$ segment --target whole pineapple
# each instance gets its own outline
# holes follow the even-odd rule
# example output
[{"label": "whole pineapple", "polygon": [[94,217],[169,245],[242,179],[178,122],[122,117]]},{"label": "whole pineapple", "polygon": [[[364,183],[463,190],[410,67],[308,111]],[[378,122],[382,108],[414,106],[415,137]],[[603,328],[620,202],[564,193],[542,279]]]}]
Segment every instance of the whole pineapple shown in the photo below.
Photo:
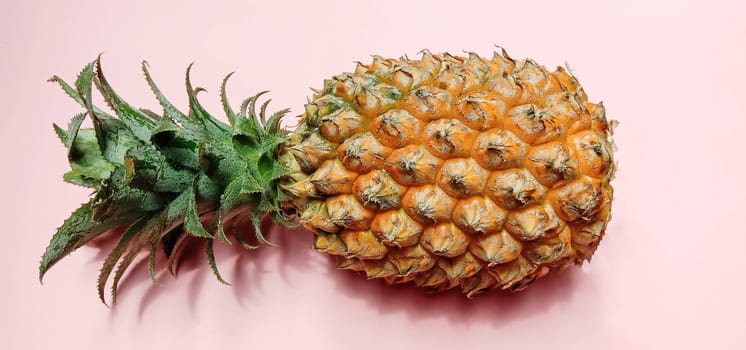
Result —
[{"label": "whole pineapple", "polygon": [[[521,290],[543,275],[590,259],[609,223],[613,190],[610,184],[614,171],[612,131],[602,105],[590,103],[576,79],[560,66],[552,73],[531,60],[516,61],[503,52],[487,60],[472,53],[465,57],[423,52],[420,60],[375,58],[370,65],[359,64],[354,72],[333,77],[313,96],[293,133],[278,126],[286,109],[267,117],[266,102],[256,111],[258,95],[245,101],[237,114],[225,100],[225,80],[221,96],[229,125],[210,116],[199,103],[186,71],[190,111],[182,114],[160,92],[143,63],[146,78],[164,110],[161,114],[134,108],[117,96],[104,77],[99,60],[86,66],[73,87],[56,77],[52,78],[87,110],[74,117],[67,130],[55,126],[58,134],[70,151],[71,171],[64,176],[67,181],[95,188],[97,195],[75,212],[57,232],[42,259],[40,276],[63,256],[110,229],[122,227],[120,240],[104,263],[98,283],[101,300],[105,283],[113,271],[112,293],[115,299],[118,280],[142,249],[151,249],[150,274],[154,277],[154,255],[160,247],[174,263],[180,245],[187,237],[207,238],[206,253],[211,267],[221,282],[212,251],[213,238],[229,242],[227,230],[241,216],[251,217],[258,245],[269,245],[258,225],[266,213],[278,224],[292,226],[294,218],[315,233],[315,249],[336,256],[337,266],[394,283],[408,282],[437,292],[459,286],[467,296],[495,289]],[[117,116],[112,116],[90,104],[93,82]],[[94,129],[79,129],[86,114],[92,118]],[[256,248],[236,235],[231,236],[248,248]]]}]

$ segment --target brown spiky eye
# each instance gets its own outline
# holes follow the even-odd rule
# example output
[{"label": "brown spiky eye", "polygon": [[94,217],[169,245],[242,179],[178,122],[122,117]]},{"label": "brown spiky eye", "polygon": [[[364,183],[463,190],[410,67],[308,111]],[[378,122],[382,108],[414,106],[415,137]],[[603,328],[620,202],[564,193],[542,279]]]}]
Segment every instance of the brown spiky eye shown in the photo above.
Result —
[{"label": "brown spiky eye", "polygon": [[434,155],[442,159],[454,157],[463,157],[468,156],[474,141],[478,133],[465,125],[457,119],[444,119],[429,122],[424,131],[426,137],[428,150]]},{"label": "brown spiky eye", "polygon": [[537,204],[543,201],[546,189],[526,170],[509,169],[504,171],[494,171],[486,183],[486,194],[499,206],[504,209],[511,210],[518,209],[530,204]]},{"label": "brown spiky eye", "polygon": [[534,147],[528,155],[529,162],[527,168],[541,184],[550,188],[564,184],[576,178],[577,174],[578,162],[572,150],[563,144],[558,142],[552,143]]},{"label": "brown spiky eye", "polygon": [[521,166],[528,152],[530,146],[524,142],[514,134],[509,131],[501,129],[492,129],[481,133],[476,138],[472,148],[472,157],[483,167],[490,170],[497,170],[517,167]]}]

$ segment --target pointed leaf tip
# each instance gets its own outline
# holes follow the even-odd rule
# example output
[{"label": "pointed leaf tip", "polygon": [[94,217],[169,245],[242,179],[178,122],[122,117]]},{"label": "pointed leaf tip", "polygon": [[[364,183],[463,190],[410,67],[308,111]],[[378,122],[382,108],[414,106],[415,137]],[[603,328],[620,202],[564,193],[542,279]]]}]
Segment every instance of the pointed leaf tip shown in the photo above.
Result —
[{"label": "pointed leaf tip", "polygon": [[226,285],[230,286],[231,284],[225,280],[224,280],[219,271],[215,258],[214,254],[213,245],[214,241],[209,239],[206,243],[206,252],[208,260],[209,265],[213,273],[219,282]]},{"label": "pointed leaf tip", "polygon": [[142,69],[147,83],[161,106],[164,110],[167,115],[185,125],[189,124],[188,118],[185,114],[180,111],[165,97],[158,86],[156,85],[154,80],[153,80],[149,70],[149,63],[146,61],[142,61]]},{"label": "pointed leaf tip", "polygon": [[108,279],[115,266],[127,249],[132,239],[139,235],[151,219],[149,215],[136,221],[123,232],[115,246],[104,260],[97,279],[97,285],[98,295],[101,302],[107,305],[105,297],[105,286]]},{"label": "pointed leaf tip", "polygon": [[[145,143],[149,142],[152,131],[157,125],[156,121],[148,115],[131,106],[118,95],[105,77],[101,63],[97,60],[96,69],[96,78],[94,81],[99,91],[104,98],[105,102],[114,110],[119,118],[136,137]],[[90,112],[92,115],[94,112],[91,105]]]},{"label": "pointed leaf tip", "polygon": [[53,123],[53,127],[56,134],[62,143],[66,146],[67,146],[67,134],[60,126],[55,123]]},{"label": "pointed leaf tip", "polygon": [[123,217],[112,218],[103,222],[94,222],[92,219],[93,206],[94,198],[75,210],[65,221],[52,238],[42,257],[39,267],[39,279],[41,283],[45,274],[50,268],[66,255],[110,229],[125,223],[130,219]]},{"label": "pointed leaf tip", "polygon": [[227,98],[227,94],[226,89],[227,83],[230,78],[235,72],[231,72],[225,76],[221,84],[220,91],[221,102],[223,106],[224,111],[229,122],[231,127],[235,127],[235,114]]},{"label": "pointed leaf tip", "polygon": [[265,246],[276,246],[275,244],[267,240],[264,236],[261,231],[261,220],[264,214],[258,209],[256,208],[252,210],[252,215],[251,219],[253,226],[255,235],[259,243]]},{"label": "pointed leaf tip", "polygon": [[158,278],[157,278],[155,269],[156,265],[157,250],[160,244],[160,241],[154,241],[151,246],[150,252],[149,254],[148,271],[152,281],[155,284],[159,284]]}]

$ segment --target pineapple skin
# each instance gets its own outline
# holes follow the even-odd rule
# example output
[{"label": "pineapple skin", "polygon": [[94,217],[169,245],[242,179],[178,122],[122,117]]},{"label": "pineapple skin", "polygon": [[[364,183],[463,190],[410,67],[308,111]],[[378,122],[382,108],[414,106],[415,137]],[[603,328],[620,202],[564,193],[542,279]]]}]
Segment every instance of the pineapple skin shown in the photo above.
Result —
[{"label": "pineapple skin", "polygon": [[497,289],[520,291],[542,276],[589,260],[599,245],[611,216],[613,189],[610,183],[616,168],[612,135],[613,122],[607,121],[603,105],[591,103],[575,77],[561,66],[552,72],[531,60],[513,60],[504,50],[487,59],[472,53],[465,57],[423,52],[420,59],[391,59],[374,56],[371,64],[359,64],[354,71],[329,78],[306,106],[299,125],[279,151],[278,159],[290,172],[279,184],[287,197],[284,208],[297,211],[301,224],[316,234],[314,249],[336,256],[337,266],[394,284],[409,282],[436,292],[459,287],[467,297]]}]

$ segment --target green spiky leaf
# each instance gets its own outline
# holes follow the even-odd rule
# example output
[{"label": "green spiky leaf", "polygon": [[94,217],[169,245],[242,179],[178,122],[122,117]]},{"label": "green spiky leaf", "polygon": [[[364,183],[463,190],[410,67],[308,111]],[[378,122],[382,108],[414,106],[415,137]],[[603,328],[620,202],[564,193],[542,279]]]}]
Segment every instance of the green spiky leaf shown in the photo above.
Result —
[{"label": "green spiky leaf", "polygon": [[112,304],[116,304],[118,293],[118,289],[119,283],[127,270],[132,263],[145,245],[144,240],[147,238],[143,238],[143,241],[137,241],[136,244],[129,246],[126,253],[117,266],[114,272],[114,276],[112,280],[112,284],[110,288],[111,294],[111,298]]},{"label": "green spiky leaf", "polygon": [[252,224],[254,229],[254,233],[259,243],[266,246],[274,246],[274,244],[267,240],[264,236],[261,230],[261,221],[263,216],[263,212],[256,210],[252,210],[251,217]]},{"label": "green spiky leaf", "polygon": [[227,242],[229,241],[224,230],[224,217],[230,209],[238,207],[245,199],[242,198],[243,192],[242,193],[244,177],[237,177],[226,187],[220,199],[220,206],[217,212],[217,220],[216,227],[218,238]]},{"label": "green spiky leaf", "polygon": [[74,116],[69,122],[67,130],[63,130],[55,124],[53,124],[56,132],[58,136],[68,150],[72,147],[74,141],[79,131],[81,125],[85,117],[85,113],[79,113]]},{"label": "green spiky leaf", "polygon": [[202,224],[196,202],[196,195],[193,189],[189,191],[186,191],[188,203],[185,213],[185,217],[184,226],[185,230],[194,236],[198,237],[209,238],[213,238],[213,235],[206,231]]},{"label": "green spiky leaf", "polygon": [[[225,282],[218,271],[213,248],[213,238],[231,244],[225,229],[236,215],[250,215],[257,241],[262,245],[272,245],[260,231],[260,221],[268,213],[274,221],[292,224],[280,209],[282,193],[278,189],[278,181],[287,172],[276,159],[277,150],[284,141],[285,132],[279,128],[280,119],[288,111],[282,110],[267,117],[268,100],[259,104],[261,93],[248,99],[242,104],[240,113],[235,113],[227,101],[225,87],[230,74],[224,80],[219,93],[229,124],[213,117],[199,102],[196,95],[205,89],[192,87],[190,76],[191,66],[187,69],[186,82],[189,110],[185,113],[176,108],[162,93],[152,78],[146,61],[141,65],[146,81],[163,110],[163,115],[131,105],[118,95],[104,75],[100,58],[82,68],[73,87],[57,76],[50,78],[85,110],[71,119],[66,130],[54,124],[55,133],[68,149],[71,169],[63,178],[67,181],[95,189],[94,197],[74,213],[55,234],[40,263],[40,279],[50,266],[70,252],[110,229],[125,226],[116,245],[105,260],[98,279],[99,295],[103,302],[105,286],[111,278],[111,301],[116,302],[118,284],[141,251],[149,251],[148,272],[152,280],[156,281],[156,251],[162,246],[168,260],[167,268],[173,272],[182,246],[190,239],[206,239],[208,263],[220,282]],[[114,114],[92,105],[94,91],[99,92]],[[229,226],[232,235],[244,248],[252,249],[257,247],[247,243]],[[80,129],[85,116],[91,117],[94,129]]]},{"label": "green spiky leaf", "polygon": [[235,127],[236,116],[227,98],[226,89],[227,82],[234,73],[235,72],[230,72],[223,80],[220,89],[220,93],[221,101],[224,111],[229,122],[232,127]]},{"label": "green spiky leaf", "polygon": [[125,252],[133,238],[135,238],[150,222],[151,226],[153,222],[152,216],[146,216],[139,219],[132,224],[123,232],[115,246],[104,261],[97,280],[97,287],[100,300],[104,303],[106,302],[104,293],[106,282],[117,263]]},{"label": "green spiky leaf", "polygon": [[209,265],[213,273],[218,281],[226,285],[232,285],[225,280],[224,280],[219,271],[217,264],[215,260],[213,244],[213,240],[208,240],[206,243],[206,252],[208,260]]},{"label": "green spiky leaf", "polygon": [[207,136],[221,136],[231,132],[231,127],[216,119],[206,111],[197,98],[197,92],[204,90],[200,88],[196,89],[192,87],[191,79],[190,75],[192,66],[191,63],[187,69],[186,78],[187,96],[188,94],[190,110],[189,117],[200,122],[204,128]]},{"label": "green spiky leaf", "polygon": [[152,78],[148,68],[149,66],[147,61],[142,61],[142,69],[148,84],[160,104],[164,110],[166,116],[170,117],[183,123],[189,123],[188,116],[184,114],[173,105],[162,93]]},{"label": "green spiky leaf", "polygon": [[156,242],[152,242],[150,251],[149,253],[148,272],[151,278],[152,282],[157,284],[158,282],[155,269],[156,267],[156,261],[157,251],[160,244],[159,242],[155,241]]},{"label": "green spiky leaf", "polygon": [[147,114],[131,106],[119,96],[109,84],[104,75],[102,69],[100,59],[96,60],[96,85],[104,99],[115,112],[119,118],[131,131],[136,137],[145,142],[149,142],[152,132],[157,125],[157,122]]},{"label": "green spiky leaf", "polygon": [[132,218],[124,217],[111,217],[107,220],[102,222],[95,222],[92,217],[94,200],[92,199],[73,212],[70,216],[57,231],[51,240],[42,257],[39,269],[39,279],[42,280],[44,275],[48,269],[69,253],[87,243],[102,234],[108,230],[128,222]]},{"label": "green spiky leaf", "polygon": [[68,139],[71,143],[69,154],[69,159],[72,170],[65,174],[63,178],[68,182],[93,188],[99,188],[102,180],[108,179],[114,168],[112,164],[106,160],[101,152],[95,135],[92,130],[81,130],[75,135],[68,132]]},{"label": "green spiky leaf", "polygon": [[75,86],[78,94],[84,103],[91,98],[92,87],[93,77],[93,71],[95,62],[91,62],[82,69],[77,78],[75,82]]},{"label": "green spiky leaf", "polygon": [[[60,86],[61,89],[70,97],[82,107],[86,109],[86,103],[75,88],[74,88],[58,76],[54,75],[52,78],[48,79],[48,82],[53,82]],[[106,119],[113,119],[114,117],[97,107],[93,105],[93,110],[95,111],[95,115],[99,117],[103,116]],[[88,68],[84,68],[85,71]]]}]

